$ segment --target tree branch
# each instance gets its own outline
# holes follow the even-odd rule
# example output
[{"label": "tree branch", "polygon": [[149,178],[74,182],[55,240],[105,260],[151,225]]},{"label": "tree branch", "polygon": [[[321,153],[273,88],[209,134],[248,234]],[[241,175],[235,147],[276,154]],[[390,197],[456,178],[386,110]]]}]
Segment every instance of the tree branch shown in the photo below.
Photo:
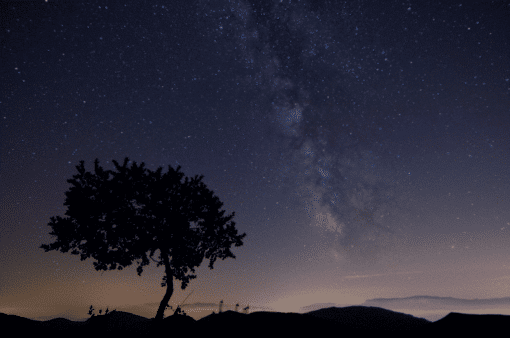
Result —
[{"label": "tree branch", "polygon": [[156,263],[162,263],[159,261],[154,260],[151,256],[150,258]]}]

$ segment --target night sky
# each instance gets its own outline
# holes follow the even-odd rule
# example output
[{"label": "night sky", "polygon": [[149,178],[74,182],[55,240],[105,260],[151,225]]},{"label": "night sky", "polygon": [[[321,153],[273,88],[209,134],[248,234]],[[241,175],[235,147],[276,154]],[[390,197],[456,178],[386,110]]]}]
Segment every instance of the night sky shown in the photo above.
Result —
[{"label": "night sky", "polygon": [[152,170],[180,166],[186,176],[204,175],[203,182],[220,198],[227,213],[234,211],[237,231],[246,234],[243,246],[231,249],[237,259],[218,260],[211,271],[206,259],[197,270],[197,276],[183,292],[177,279],[170,305],[175,307],[189,295],[184,310],[196,318],[212,312],[223,299],[226,309],[250,306],[250,312],[263,310],[293,312],[315,303],[360,304],[371,298],[395,298],[421,295],[470,299],[507,297],[510,293],[510,8],[507,1],[324,1],[319,5],[311,1],[165,1],[99,2],[35,1],[2,1],[0,5],[1,74],[0,89],[0,312],[34,318],[57,315],[86,318],[90,304],[97,310],[109,307],[153,318],[167,288],[160,287],[165,268],[151,263],[138,277],[135,263],[121,271],[95,271],[92,258],[81,262],[78,256],[38,248],[55,240],[48,225],[51,216],[65,216],[65,193],[81,159],[90,172],[97,157],[102,168],[114,170],[112,159],[122,163],[125,157]]}]

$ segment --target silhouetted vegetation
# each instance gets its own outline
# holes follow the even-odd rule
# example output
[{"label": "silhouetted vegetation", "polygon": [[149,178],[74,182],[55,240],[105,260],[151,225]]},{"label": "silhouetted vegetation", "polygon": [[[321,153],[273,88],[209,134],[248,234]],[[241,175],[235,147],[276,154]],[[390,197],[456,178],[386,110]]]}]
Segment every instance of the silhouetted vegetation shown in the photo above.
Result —
[{"label": "silhouetted vegetation", "polygon": [[[96,315],[93,313],[94,309],[92,305],[91,305],[89,309],[88,315],[91,315],[89,316],[93,317]],[[105,311],[104,315],[108,315],[109,314],[109,311],[108,307]],[[103,310],[98,310],[100,316],[102,312],[102,311]],[[115,312],[117,310],[112,310],[114,311],[110,312],[111,313]]]},{"label": "silhouetted vegetation", "polygon": [[[203,175],[181,181],[184,176],[179,165],[176,171],[168,165],[168,173],[161,175],[161,166],[154,172],[145,168],[143,162],[138,167],[135,161],[130,168],[126,166],[129,160],[126,156],[122,167],[113,159],[117,172],[100,168],[98,159],[94,160],[95,173],[86,172],[83,161],[76,167],[79,173],[66,181],[73,185],[66,193],[67,218],[52,217],[48,225],[52,227],[51,235],[58,237],[54,243],[40,245],[45,251],[58,250],[65,253],[72,249],[71,254],[80,255],[80,259],[84,260],[91,257],[98,261],[93,263],[96,270],[120,270],[138,260],[137,272],[140,277],[144,266],[149,264],[149,258],[159,265],[165,265],[165,274],[161,285],[168,288],[158,309],[155,319],[162,320],[169,301],[173,293],[173,277],[181,281],[181,289],[185,289],[190,280],[197,277],[191,273],[202,263],[204,258],[209,259],[209,268],[213,269],[214,262],[218,259],[236,258],[230,250],[232,245],[241,246],[245,234],[238,235],[233,218],[235,213],[225,216],[225,211],[221,210],[223,204],[202,181]],[[157,249],[161,250],[159,260],[154,260],[153,255]]]},{"label": "silhouetted vegetation", "polygon": [[113,312],[108,316],[98,316],[95,321],[75,322],[60,318],[41,322],[12,315],[0,314],[0,324],[5,332],[10,332],[22,337],[75,337],[84,338],[115,337],[130,338],[174,336],[213,337],[223,337],[238,334],[251,337],[322,337],[331,336],[352,337],[376,337],[380,336],[397,337],[421,337],[425,338],[458,336],[463,337],[497,337],[507,330],[510,320],[509,315],[480,315],[452,313],[434,323],[421,318],[376,307],[351,306],[343,308],[332,307],[313,311],[304,314],[271,312],[256,312],[249,314],[227,311],[195,320],[188,316],[170,316],[161,321],[155,322],[149,319],[121,311]]}]

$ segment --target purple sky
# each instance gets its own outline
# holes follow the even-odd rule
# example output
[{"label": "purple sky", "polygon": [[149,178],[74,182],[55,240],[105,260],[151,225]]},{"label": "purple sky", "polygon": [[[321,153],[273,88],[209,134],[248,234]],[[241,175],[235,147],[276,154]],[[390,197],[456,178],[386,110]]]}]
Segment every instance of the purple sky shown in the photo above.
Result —
[{"label": "purple sky", "polygon": [[160,284],[165,270],[152,263],[139,278],[135,264],[122,271],[96,272],[91,259],[81,262],[78,256],[39,249],[40,244],[53,242],[48,224],[51,216],[64,216],[65,193],[81,159],[90,172],[96,157],[104,168],[113,169],[112,159],[121,162],[126,156],[152,170],[180,165],[186,176],[204,175],[204,182],[223,201],[226,212],[234,212],[238,232],[247,234],[242,247],[232,249],[237,258],[216,262],[212,271],[205,260],[184,292],[177,281],[170,305],[177,305],[193,290],[186,303],[229,304],[290,312],[315,303],[360,304],[370,298],[394,298],[418,295],[464,298],[495,298],[508,296],[510,289],[510,178],[510,31],[510,11],[504,1],[482,2],[475,5],[447,2],[364,1],[314,5],[309,1],[265,1],[263,6],[243,1],[186,1],[169,7],[168,2],[133,3],[55,2],[50,0],[1,3],[0,182],[0,311],[34,318],[68,311],[85,316],[89,308],[138,306],[146,317],[154,317],[165,290]]}]

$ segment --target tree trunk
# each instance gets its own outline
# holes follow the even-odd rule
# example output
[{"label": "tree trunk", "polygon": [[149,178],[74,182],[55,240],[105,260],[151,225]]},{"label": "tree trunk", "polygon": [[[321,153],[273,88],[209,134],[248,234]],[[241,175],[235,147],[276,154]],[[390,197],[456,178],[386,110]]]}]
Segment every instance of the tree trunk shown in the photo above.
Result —
[{"label": "tree trunk", "polygon": [[158,309],[157,314],[154,321],[162,321],[164,316],[164,312],[173,293],[173,271],[170,266],[168,254],[165,249],[160,249],[162,258],[165,266],[167,290],[162,300]]}]

